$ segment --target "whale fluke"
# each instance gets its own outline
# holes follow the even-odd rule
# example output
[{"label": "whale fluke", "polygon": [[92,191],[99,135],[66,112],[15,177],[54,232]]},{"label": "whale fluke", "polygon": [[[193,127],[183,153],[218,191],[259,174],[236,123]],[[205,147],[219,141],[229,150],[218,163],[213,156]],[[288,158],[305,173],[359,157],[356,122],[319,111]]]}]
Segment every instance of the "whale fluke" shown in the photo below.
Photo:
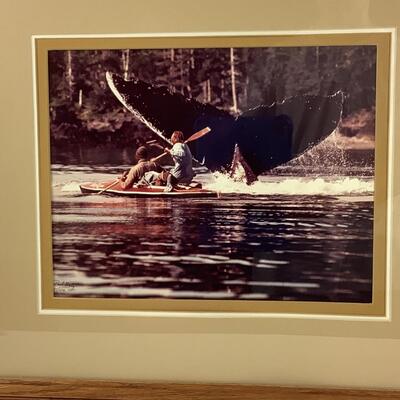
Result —
[{"label": "whale fluke", "polygon": [[261,105],[235,117],[226,111],[170,91],[166,87],[153,85],[138,79],[126,81],[121,76],[107,72],[106,77],[109,86],[114,94],[128,110],[164,140],[169,141],[174,130],[181,130],[187,137],[208,125],[213,132],[190,144],[193,156],[211,170],[230,170],[236,159],[244,162],[249,176],[254,175],[254,177],[285,163],[297,157],[320,142],[336,129],[341,117],[343,101],[343,92],[338,92],[331,96],[297,96],[269,105]]}]

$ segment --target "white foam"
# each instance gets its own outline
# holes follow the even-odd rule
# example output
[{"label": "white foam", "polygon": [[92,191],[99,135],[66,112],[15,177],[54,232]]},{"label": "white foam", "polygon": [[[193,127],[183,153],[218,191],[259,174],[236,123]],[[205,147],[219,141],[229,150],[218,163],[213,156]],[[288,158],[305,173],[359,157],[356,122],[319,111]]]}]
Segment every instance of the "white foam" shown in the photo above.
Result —
[{"label": "white foam", "polygon": [[232,193],[258,195],[347,195],[364,194],[362,195],[372,194],[374,189],[374,184],[371,178],[366,179],[355,177],[338,177],[335,179],[331,179],[320,177],[310,178],[296,177],[274,177],[273,179],[256,181],[251,185],[247,185],[243,182],[235,181],[226,174],[220,173],[215,173],[213,181],[206,184],[206,188],[212,190],[228,194]]},{"label": "white foam", "polygon": [[61,189],[62,192],[80,192],[80,188],[79,183],[75,182],[69,182],[71,183],[64,184]]},{"label": "white foam", "polygon": [[[361,196],[359,201],[364,201],[364,197],[368,195],[371,196],[374,191],[374,183],[372,177],[351,177],[347,176],[325,177],[265,176],[261,176],[259,180],[250,185],[240,181],[236,181],[227,174],[217,172],[213,174],[202,174],[198,175],[199,180],[203,182],[203,186],[208,189],[216,191],[222,194],[272,195],[314,195],[355,196]],[[60,182],[53,184],[53,188],[58,188],[64,193],[80,193],[79,181],[74,180],[66,182]]]}]

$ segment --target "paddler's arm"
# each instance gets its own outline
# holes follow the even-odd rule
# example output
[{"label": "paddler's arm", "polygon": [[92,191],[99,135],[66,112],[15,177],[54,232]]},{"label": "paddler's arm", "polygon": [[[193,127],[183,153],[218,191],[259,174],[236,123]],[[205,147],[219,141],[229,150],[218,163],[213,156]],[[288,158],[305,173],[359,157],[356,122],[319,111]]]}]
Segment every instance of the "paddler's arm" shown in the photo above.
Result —
[{"label": "paddler's arm", "polygon": [[135,182],[137,178],[137,165],[136,165],[132,167],[125,177],[125,179],[124,180],[124,175],[121,177],[120,182],[121,188],[125,190],[131,188]]}]

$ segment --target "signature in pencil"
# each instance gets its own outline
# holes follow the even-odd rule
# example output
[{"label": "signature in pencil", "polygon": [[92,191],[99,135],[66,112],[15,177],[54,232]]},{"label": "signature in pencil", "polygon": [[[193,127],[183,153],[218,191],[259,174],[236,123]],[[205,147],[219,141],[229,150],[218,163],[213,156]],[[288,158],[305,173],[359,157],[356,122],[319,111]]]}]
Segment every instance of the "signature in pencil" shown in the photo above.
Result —
[{"label": "signature in pencil", "polygon": [[72,291],[76,288],[76,284],[66,281],[59,280],[55,280],[54,283],[54,289],[59,292],[68,292]]}]

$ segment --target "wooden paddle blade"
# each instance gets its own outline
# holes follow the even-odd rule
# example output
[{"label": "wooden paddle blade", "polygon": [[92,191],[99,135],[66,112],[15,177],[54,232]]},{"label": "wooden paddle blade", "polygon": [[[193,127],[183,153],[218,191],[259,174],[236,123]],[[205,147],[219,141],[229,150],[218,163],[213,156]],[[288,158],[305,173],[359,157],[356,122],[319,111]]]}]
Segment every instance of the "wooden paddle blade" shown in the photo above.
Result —
[{"label": "wooden paddle blade", "polygon": [[[202,137],[212,130],[208,127],[206,127],[190,136],[185,142],[186,143],[196,140]],[[151,159],[152,162],[158,161],[160,159],[168,153],[166,152],[163,153],[156,157]]]},{"label": "wooden paddle blade", "polygon": [[205,128],[195,133],[186,140],[185,143],[187,143],[198,139],[202,137],[212,130],[208,127]]}]

